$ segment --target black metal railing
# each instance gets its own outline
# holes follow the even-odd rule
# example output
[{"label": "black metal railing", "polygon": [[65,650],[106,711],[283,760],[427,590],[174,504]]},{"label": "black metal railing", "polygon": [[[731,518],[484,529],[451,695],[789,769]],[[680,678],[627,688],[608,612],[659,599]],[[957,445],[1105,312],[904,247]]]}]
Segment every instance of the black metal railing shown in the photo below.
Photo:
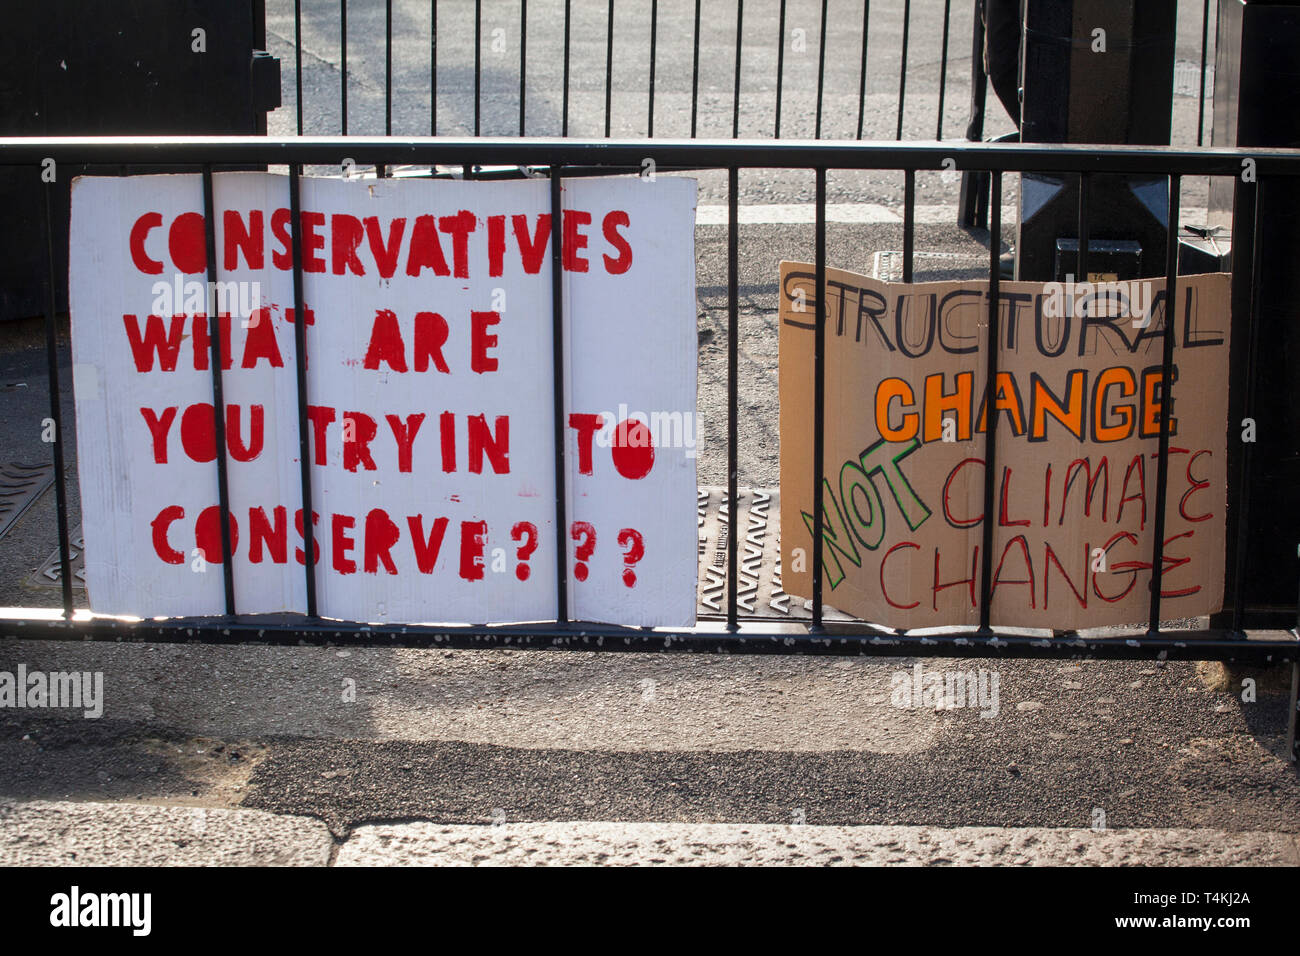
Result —
[{"label": "black metal railing", "polygon": [[[731,138],[791,135],[785,99],[791,91],[816,97],[811,107],[813,139],[823,139],[827,96],[856,97],[856,139],[864,139],[870,77],[877,89],[896,87],[894,140],[903,141],[909,83],[937,78],[937,106],[934,117],[935,140],[944,138],[953,19],[970,28],[971,112],[964,134],[973,141],[984,138],[986,80],[983,68],[982,0],[956,4],[962,16],[956,19],[953,0],[904,0],[873,5],[867,0],[764,0],[761,12],[776,15],[776,36],[760,36],[752,26],[747,35],[745,1],[689,0],[558,0],[533,4],[531,18],[528,0],[496,0],[453,3],[428,0],[428,90],[409,85],[394,91],[394,0],[383,0],[383,73],[366,79],[383,85],[384,135],[393,135],[394,103],[428,99],[427,125],[400,131],[409,134],[447,135],[452,125],[439,115],[440,101],[452,103],[466,133],[475,135],[569,135],[574,87],[598,86],[603,92],[603,128],[606,139],[613,133],[614,91],[645,94],[644,133],[650,139],[656,134],[656,101],[661,58],[690,55],[689,138],[700,135],[702,89],[720,104],[729,100]],[[353,14],[352,41],[376,35],[380,0],[341,0],[318,3],[304,15],[303,0],[293,0],[296,133],[349,135],[349,89],[358,72],[349,66],[349,10]],[[517,107],[510,121],[487,125],[484,113],[484,16],[491,22],[517,22]],[[325,40],[337,39],[339,58],[338,127],[327,129],[306,120],[302,52],[304,23]],[[1181,0],[1180,18],[1199,16],[1200,31],[1197,145],[1203,145],[1211,16],[1209,1]],[[787,49],[796,11],[808,45],[817,44],[815,94],[788,75]],[[729,90],[701,75],[701,36],[731,33],[730,64],[718,63],[704,72],[731,79]],[[603,54],[577,63],[574,52],[575,6],[590,29],[603,32]],[[563,62],[559,89],[529,89],[530,49],[535,62],[547,59]],[[528,104],[558,91],[561,101],[557,128],[541,129]],[[769,120],[741,126],[741,101],[772,100],[771,85],[776,86]],[[462,52],[472,33],[472,78],[467,84],[457,63],[448,68],[447,33],[457,38],[451,49]],[[650,54],[644,66],[618,61],[619,79],[615,77],[615,36]],[[939,36],[938,63],[918,61],[911,54],[916,35]],[[856,71],[827,69],[828,32],[842,53],[851,49]],[[775,75],[746,83],[742,66],[769,57],[775,44]],[[872,42],[871,23],[889,26],[888,68],[876,65],[884,40]],[[564,21],[553,42],[541,43],[534,32],[539,22],[559,17]],[[688,29],[666,30],[664,21],[690,24]],[[358,29],[357,14],[372,17]],[[444,49],[440,70],[440,33]]]},{"label": "black metal railing", "polygon": [[[439,67],[439,32],[452,23],[463,27],[469,10],[447,10],[448,5],[429,0],[429,103],[428,130],[431,136],[439,133],[439,94],[470,93],[441,85]],[[760,91],[744,87],[741,67],[746,61],[744,36],[745,0],[734,0],[709,29],[735,29],[732,51],[731,126],[733,139],[739,136],[741,98]],[[659,0],[646,0],[636,6],[648,6],[649,22],[633,39],[648,46],[649,56],[643,84],[639,75],[631,86],[646,93],[645,135],[654,137],[656,84],[660,51],[661,17]],[[492,5],[492,12],[519,19],[517,133],[522,137],[528,130],[529,0],[503,0]],[[482,0],[474,0],[472,17],[473,51],[472,100],[466,112],[471,114],[473,135],[484,135],[483,86],[484,9]],[[700,117],[702,15],[705,11],[703,0],[694,0],[693,26],[688,38],[680,35],[671,38],[691,49],[690,138],[697,137]],[[604,43],[603,67],[604,135],[610,137],[612,130],[614,81],[614,49],[619,10],[614,0],[609,0],[603,19]],[[563,51],[549,51],[562,57],[563,69],[560,136],[569,136],[571,94],[575,76],[573,48],[574,1],[563,0]],[[339,132],[349,135],[348,0],[339,0],[334,25],[339,41]],[[814,138],[821,139],[827,82],[825,50],[829,20],[833,12],[829,0],[821,0],[817,22],[818,44]],[[780,139],[786,82],[785,55],[789,0],[779,0],[776,68],[772,136]],[[854,39],[860,51],[858,87],[857,138],[862,139],[866,107],[870,0],[853,1],[854,13],[861,11],[861,32]],[[386,136],[393,134],[393,0],[384,0],[384,111]],[[896,138],[902,139],[910,32],[912,17],[911,0],[902,0]],[[311,132],[305,124],[302,58],[303,0],[294,0],[296,116],[298,135]],[[952,0],[942,0],[942,28],[936,137],[942,139],[944,124],[943,110],[948,80],[948,53]],[[351,7],[369,7],[364,0],[351,0]],[[601,6],[598,0],[587,0],[589,10]],[[717,13],[720,5],[715,3],[709,13]],[[815,0],[803,5],[815,9]]]},{"label": "black metal railing", "polygon": [[[300,181],[306,165],[338,165],[343,156],[374,166],[496,163],[547,167],[553,223],[561,219],[561,181],[569,168],[635,173],[650,156],[661,174],[685,168],[726,170],[728,176],[727,269],[727,501],[739,500],[738,430],[740,387],[738,374],[739,172],[756,168],[807,169],[816,174],[815,252],[818,289],[824,288],[827,265],[826,175],[831,170],[901,170],[910,185],[918,172],[940,171],[954,158],[958,169],[988,171],[994,188],[989,237],[986,402],[992,403],[998,360],[998,289],[1003,175],[1031,171],[1074,175],[1080,180],[1079,257],[1086,260],[1089,234],[1087,185],[1090,175],[1118,173],[1167,176],[1169,186],[1168,252],[1165,278],[1171,310],[1178,272],[1179,194],[1183,176],[1240,176],[1245,159],[1253,160],[1254,181],[1239,182],[1238,215],[1254,217],[1269,182],[1300,175],[1300,153],[1284,150],[1182,150],[1166,147],[1106,147],[930,143],[719,141],[576,141],[561,139],[308,139],[154,137],[0,139],[0,165],[28,169],[34,189],[42,188],[42,164],[100,167],[113,174],[125,163],[191,169],[203,175],[209,282],[217,280],[212,175],[224,166],[287,165],[286,187],[291,211],[295,315],[304,315],[303,266],[299,231]],[[568,562],[557,560],[557,620],[518,626],[377,625],[323,620],[316,614],[317,587],[311,521],[304,521],[307,614],[240,617],[232,570],[227,488],[219,477],[226,615],[191,619],[124,621],[75,614],[71,589],[56,325],[52,303],[47,322],[60,559],[63,570],[62,613],[0,618],[0,636],[181,641],[297,643],[301,641],[391,645],[514,643],[523,646],[721,649],[737,651],[977,656],[1297,660],[1295,633],[1266,639],[1245,634],[1245,588],[1234,589],[1231,627],[1179,630],[1162,629],[1163,521],[1168,479],[1170,401],[1162,401],[1149,621],[1146,632],[1086,638],[1070,632],[1006,632],[990,627],[992,520],[984,523],[984,559],[979,575],[981,625],[940,634],[899,631],[864,622],[823,621],[822,546],[813,548],[813,618],[809,626],[738,614],[737,535],[729,536],[725,612],[691,629],[641,629],[571,621],[566,618]],[[552,299],[558,528],[565,525],[562,299],[559,242],[552,242]],[[1246,523],[1258,455],[1246,454],[1229,477],[1229,538],[1242,542],[1229,565],[1230,581],[1243,581],[1252,531]],[[822,539],[826,303],[816,296],[814,442],[815,543]],[[305,321],[296,324],[298,438],[304,514],[311,514],[313,492],[308,450]],[[214,309],[210,341],[216,428],[223,425],[221,338]],[[1232,326],[1248,329],[1244,368],[1251,368],[1260,347],[1258,306],[1253,297]],[[905,274],[910,279],[915,251],[915,190],[907,187],[903,212]],[[992,514],[998,415],[986,431],[985,515]],[[1162,358],[1164,382],[1173,382],[1175,339],[1165,335]],[[1234,376],[1235,399],[1249,410],[1253,398],[1248,377]],[[1239,277],[1257,281],[1252,260],[1242,255],[1232,264]],[[215,466],[220,477],[226,468],[226,443],[217,434]],[[48,241],[51,289],[60,271],[59,252]]]}]

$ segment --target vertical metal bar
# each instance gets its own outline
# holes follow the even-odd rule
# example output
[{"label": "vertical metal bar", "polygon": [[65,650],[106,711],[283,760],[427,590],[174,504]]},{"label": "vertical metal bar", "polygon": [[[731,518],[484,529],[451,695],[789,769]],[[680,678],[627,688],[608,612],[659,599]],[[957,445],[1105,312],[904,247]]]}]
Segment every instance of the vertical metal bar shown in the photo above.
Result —
[{"label": "vertical metal bar", "polygon": [[[971,53],[971,82],[970,115],[964,137],[969,141],[982,141],[988,81],[982,62],[985,40],[983,23],[981,18],[982,0],[975,0]],[[964,228],[974,227],[983,228],[987,222],[987,216],[982,207],[986,200],[987,195],[984,185],[985,172],[980,170],[966,170],[962,173],[959,200],[959,225]]]},{"label": "vertical metal bar", "polygon": [[1076,266],[1076,282],[1088,282],[1088,241],[1089,231],[1088,226],[1090,182],[1090,173],[1081,171],[1079,175],[1079,194],[1077,227],[1078,243]]},{"label": "vertical metal bar", "polygon": [[857,127],[857,139],[862,140],[865,112],[865,98],[867,81],[869,22],[870,0],[864,0],[863,11],[862,40],[860,71],[859,102],[859,111]]},{"label": "vertical metal bar", "polygon": [[740,106],[742,54],[743,22],[744,0],[737,0],[737,18],[735,52],[735,73],[733,89],[733,139],[738,138],[738,129]]},{"label": "vertical metal bar", "polygon": [[815,282],[814,394],[813,505],[814,509],[812,571],[812,630],[818,631],[822,628],[823,606],[823,560],[824,506],[823,499],[825,440],[824,432],[825,412],[826,236],[826,169],[818,166],[816,173]]},{"label": "vertical metal bar", "polygon": [[648,115],[647,135],[649,139],[654,137],[654,109],[656,66],[657,40],[658,0],[652,0],[651,13],[650,55],[649,70]]},{"label": "vertical metal bar", "polygon": [[936,140],[942,140],[944,115],[948,51],[950,28],[950,14],[951,0],[945,0],[943,18],[941,60],[937,117]]},{"label": "vertical metal bar", "polygon": [[56,267],[51,191],[57,187],[52,184],[44,184],[44,213],[43,222],[47,261],[45,284],[46,298],[46,351],[50,416],[54,424],[53,458],[62,600],[64,617],[70,621],[73,613],[72,577],[68,527],[67,502],[57,339],[57,306],[56,291],[60,272]]},{"label": "vertical metal bar", "polygon": [[605,137],[609,139],[611,132],[612,100],[612,65],[614,22],[614,0],[609,0],[607,22],[607,49],[605,87]]},{"label": "vertical metal bar", "polygon": [[567,574],[568,550],[566,443],[564,339],[564,308],[562,238],[563,233],[561,165],[553,162],[550,174],[552,297],[553,409],[556,496],[555,515],[557,547],[557,624],[568,623]]},{"label": "vertical metal bar", "polygon": [[903,128],[904,108],[910,25],[910,12],[911,0],[905,0],[903,16],[902,48],[901,55],[896,140],[901,141]]},{"label": "vertical metal bar", "polygon": [[[1296,740],[1297,718],[1297,702],[1300,697],[1300,662],[1292,662],[1292,673],[1291,690],[1289,700],[1289,709],[1288,726],[1286,742],[1286,748],[1288,759],[1294,763],[1297,759],[1295,744]],[[1296,623],[1300,628],[1300,620]]]},{"label": "vertical metal bar", "polygon": [[914,208],[915,204],[915,170],[910,168],[905,171],[905,185],[903,235],[903,281],[909,283],[913,281],[913,269],[915,226]]},{"label": "vertical metal bar", "polygon": [[[1244,632],[1247,595],[1247,574],[1250,554],[1249,537],[1249,519],[1254,479],[1253,454],[1254,442],[1241,442],[1236,496],[1238,511],[1236,531],[1237,535],[1233,578],[1234,586],[1233,631]],[[1259,348],[1259,297],[1257,291],[1260,285],[1262,256],[1261,251],[1263,218],[1262,211],[1263,183],[1258,179],[1253,188],[1250,298],[1247,337],[1247,348],[1242,377],[1246,398],[1243,411],[1245,417],[1254,417],[1256,408],[1258,354]],[[1240,249],[1234,251],[1234,265],[1240,262]],[[1241,209],[1242,203],[1238,201],[1237,210]]]},{"label": "vertical metal bar", "polygon": [[1200,78],[1197,136],[1197,146],[1203,145],[1206,90],[1207,54],[1208,44],[1208,24],[1210,4],[1210,0],[1204,0],[1202,18]]},{"label": "vertical metal bar", "polygon": [[475,18],[474,89],[474,136],[479,137],[481,130],[481,64],[482,40],[481,0],[475,0]]},{"label": "vertical metal bar", "polygon": [[822,0],[819,39],[819,53],[815,132],[815,138],[820,140],[821,136],[823,107],[823,99],[825,72],[825,55],[828,11],[828,0]]},{"label": "vertical metal bar", "polygon": [[571,26],[571,0],[565,0],[564,29],[563,86],[562,127],[562,136],[567,137],[569,124],[570,82],[570,48]]},{"label": "vertical metal bar", "polygon": [[778,57],[774,138],[780,138],[783,85],[786,9],[787,4],[786,0],[781,0],[779,12],[778,39]]},{"label": "vertical metal bar", "polygon": [[1172,402],[1172,379],[1174,352],[1174,330],[1176,323],[1176,292],[1178,237],[1181,191],[1181,176],[1171,174],[1169,184],[1169,219],[1167,237],[1165,319],[1162,343],[1162,379],[1156,499],[1153,526],[1153,546],[1151,592],[1148,634],[1158,636],[1160,615],[1166,504],[1168,495],[1169,424]]},{"label": "vertical metal bar", "polygon": [[739,517],[738,402],[739,383],[738,372],[739,332],[738,315],[738,167],[729,168],[728,191],[728,464],[728,486],[727,497],[730,527],[727,545],[727,626],[733,629],[738,626],[738,539],[743,532]]},{"label": "vertical metal bar", "polygon": [[385,135],[392,136],[392,0],[386,0],[385,13]]},{"label": "vertical metal bar", "polygon": [[694,49],[693,60],[692,93],[691,122],[691,138],[695,139],[697,129],[699,74],[701,0],[696,0],[695,6],[693,40]]},{"label": "vertical metal bar", "polygon": [[526,51],[527,31],[527,0],[520,0],[521,4],[520,21],[520,67],[519,90],[519,136],[524,138],[526,126],[526,73],[527,55]]},{"label": "vertical metal bar", "polygon": [[340,0],[340,20],[341,54],[340,64],[341,80],[341,135],[348,135],[347,64],[347,0]]},{"label": "vertical metal bar", "polygon": [[289,173],[294,310],[295,369],[297,396],[297,417],[304,546],[304,573],[306,592],[306,612],[308,617],[317,617],[317,604],[315,562],[315,537],[312,517],[314,500],[311,473],[312,455],[308,417],[307,366],[306,332],[307,320],[304,291],[301,233],[301,199],[300,194],[301,164],[292,164]]},{"label": "vertical metal bar", "polygon": [[302,64],[301,13],[301,0],[294,0],[295,34],[295,74],[296,96],[296,112],[297,132],[300,137],[303,133],[303,97]]},{"label": "vertical metal bar", "polygon": [[984,509],[982,530],[980,632],[990,632],[992,589],[992,552],[994,544],[994,490],[996,483],[997,452],[996,445],[998,415],[995,408],[996,385],[999,369],[1000,330],[999,321],[1002,172],[992,171],[991,176],[989,288],[986,346],[986,376],[984,404],[986,422],[984,483],[983,490]]},{"label": "vertical metal bar", "polygon": [[430,41],[431,59],[430,75],[431,83],[430,126],[430,136],[437,136],[437,98],[438,94],[437,77],[437,33],[438,5],[437,0],[431,0],[431,37]]},{"label": "vertical metal bar", "polygon": [[[227,616],[235,614],[235,602],[233,576],[233,553],[230,530],[230,513],[223,377],[224,359],[220,324],[215,293],[217,277],[215,232],[216,212],[214,198],[212,165],[204,164],[202,174],[207,271],[206,307],[209,328],[217,470],[225,612]],[[204,555],[203,560],[208,561],[211,557]]]}]

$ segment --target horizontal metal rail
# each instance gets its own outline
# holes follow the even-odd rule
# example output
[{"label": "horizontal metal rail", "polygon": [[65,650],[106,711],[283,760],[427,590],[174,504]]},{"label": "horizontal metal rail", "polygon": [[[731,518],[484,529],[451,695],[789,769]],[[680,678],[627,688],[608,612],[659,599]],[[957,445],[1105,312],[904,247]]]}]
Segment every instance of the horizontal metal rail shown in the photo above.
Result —
[{"label": "horizontal metal rail", "polygon": [[1275,640],[1235,640],[1216,630],[1169,631],[1154,639],[1142,633],[1103,637],[1083,637],[1072,634],[981,633],[971,628],[942,633],[898,633],[882,628],[827,624],[822,634],[810,635],[801,625],[743,621],[734,627],[717,620],[689,629],[635,628],[587,623],[556,624],[551,622],[483,627],[432,625],[384,625],[324,620],[308,621],[296,614],[226,619],[208,618],[129,621],[102,618],[68,621],[37,617],[0,617],[0,638],[224,644],[482,648],[495,646],[534,649],[564,648],[593,651],[668,651],[849,656],[1131,660],[1219,660],[1257,665],[1300,661],[1300,646],[1294,638]]},{"label": "horizontal metal rail", "polygon": [[953,158],[957,170],[1062,173],[1140,173],[1164,176],[1239,176],[1247,159],[1254,162],[1256,176],[1300,176],[1300,151],[1284,149],[1205,148],[918,141],[905,143],[840,140],[576,140],[563,138],[289,137],[140,136],[136,137],[48,137],[0,138],[0,166],[38,165],[48,158],[69,164],[216,165],[290,164],[339,166],[345,157],[360,165],[430,164],[585,165],[640,170],[642,159],[654,158],[657,168],[804,168],[809,169],[944,170],[943,159]]}]

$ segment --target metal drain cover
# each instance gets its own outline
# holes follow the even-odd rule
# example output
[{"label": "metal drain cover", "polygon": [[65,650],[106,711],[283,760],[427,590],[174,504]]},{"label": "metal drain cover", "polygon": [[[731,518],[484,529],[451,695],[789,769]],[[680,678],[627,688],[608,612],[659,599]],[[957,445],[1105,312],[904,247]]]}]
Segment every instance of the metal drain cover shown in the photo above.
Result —
[{"label": "metal drain cover", "polygon": [[[788,595],[781,587],[779,490],[740,488],[738,532],[744,535],[738,542],[738,612],[740,617],[772,618],[800,620],[811,619],[812,615],[806,600]],[[726,489],[717,487],[699,487],[697,502],[697,515],[699,535],[698,615],[717,616],[726,614],[727,542],[733,531]],[[849,616],[824,606],[824,620],[852,620]]]},{"label": "metal drain cover", "polygon": [[[32,586],[46,588],[62,588],[61,564],[59,551],[57,547],[52,553],[28,579],[27,583]],[[72,588],[85,590],[84,538],[79,527],[69,542],[70,569],[73,577]]]},{"label": "metal drain cover", "polygon": [[[916,281],[949,281],[988,278],[988,257],[961,253],[915,252],[913,258],[914,274],[925,273]],[[879,281],[898,282],[903,281],[903,253],[900,249],[875,252],[873,258],[872,276]]]},{"label": "metal drain cover", "polygon": [[54,468],[52,464],[28,465],[17,463],[2,463],[0,467],[0,539],[16,524],[23,513],[53,484]]}]

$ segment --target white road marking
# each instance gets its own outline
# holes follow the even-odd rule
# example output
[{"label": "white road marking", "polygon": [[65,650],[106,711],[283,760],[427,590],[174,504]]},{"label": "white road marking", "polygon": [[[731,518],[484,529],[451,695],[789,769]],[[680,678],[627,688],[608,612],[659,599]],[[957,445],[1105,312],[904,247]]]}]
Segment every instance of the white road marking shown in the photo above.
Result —
[{"label": "white road marking", "polygon": [[[815,223],[815,207],[812,202],[798,203],[743,205],[739,207],[739,220],[742,225],[768,225],[811,224]],[[856,224],[900,224],[904,221],[902,205],[890,206],[873,203],[841,203],[826,205],[827,223]],[[957,224],[958,208],[955,204],[916,204],[915,209],[915,222],[922,225],[937,224]],[[697,207],[697,226],[727,225],[728,220],[727,205],[708,204]],[[1204,208],[1191,207],[1183,210],[1180,221],[1192,224],[1205,223],[1207,214]],[[1003,205],[1002,220],[1004,227],[1016,221],[1017,211],[1015,205]]]},{"label": "white road marking", "polygon": [[[739,208],[739,223],[759,225],[810,224],[815,223],[815,206],[812,202],[783,204],[743,205]],[[892,207],[874,203],[826,204],[827,223],[872,224],[900,224],[904,221],[902,205]],[[915,221],[919,224],[957,223],[957,205],[919,205],[915,206]],[[728,208],[724,205],[702,205],[697,208],[697,225],[726,225],[728,221]],[[1003,206],[1003,222],[1011,222],[1015,215],[1015,206]]]}]

